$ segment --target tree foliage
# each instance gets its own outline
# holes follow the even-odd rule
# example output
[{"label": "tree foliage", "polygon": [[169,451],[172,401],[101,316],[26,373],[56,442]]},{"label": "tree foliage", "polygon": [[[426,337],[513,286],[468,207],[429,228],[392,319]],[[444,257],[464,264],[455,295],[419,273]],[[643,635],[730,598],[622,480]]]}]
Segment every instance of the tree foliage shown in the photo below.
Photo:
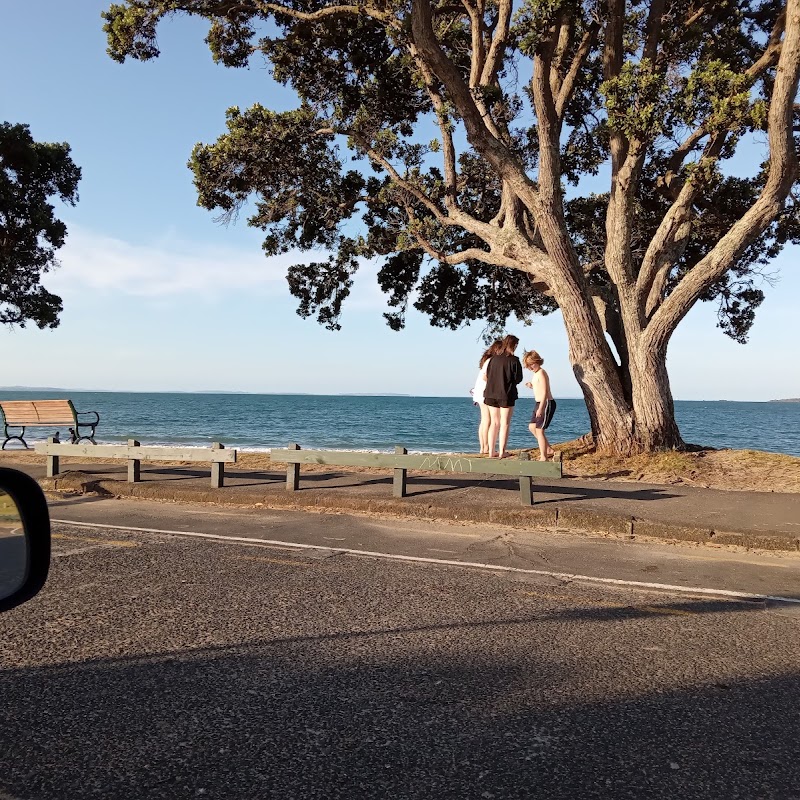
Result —
[{"label": "tree foliage", "polygon": [[[294,88],[302,105],[295,111],[277,114],[260,106],[228,112],[228,132],[212,145],[197,145],[191,159],[201,206],[230,215],[255,196],[256,210],[249,223],[266,231],[266,253],[323,248],[337,253],[329,260],[291,269],[290,282],[304,316],[318,311],[320,321],[334,328],[360,258],[384,257],[380,281],[396,311],[386,315],[391,327],[400,328],[410,296],[434,324],[451,327],[480,318],[500,328],[511,313],[523,319],[556,308],[545,287],[476,258],[449,265],[437,254],[489,249],[479,236],[441,223],[447,200],[482,222],[496,220],[502,205],[502,186],[495,170],[467,144],[448,178],[432,156],[458,143],[464,117],[441,81],[419,57],[412,32],[413,4],[378,0],[353,7],[317,0],[294,0],[288,3],[148,0],[112,6],[105,15],[111,57],[146,59],[158,56],[157,25],[164,16],[184,12],[209,20],[208,43],[215,60],[230,67],[246,66],[258,52],[270,61],[275,79]],[[535,175],[539,145],[537,115],[523,60],[534,60],[550,47],[551,69],[565,91],[561,163],[563,180],[577,186],[611,160],[611,130],[648,148],[634,194],[631,240],[639,246],[632,259],[636,267],[681,184],[695,183],[690,239],[669,269],[667,287],[704,256],[759,195],[767,176],[764,167],[743,179],[721,168],[743,137],[752,140],[765,126],[771,72],[751,69],[763,55],[785,8],[778,2],[631,2],[625,10],[618,70],[608,77],[602,63],[608,46],[607,4],[566,0],[525,0],[512,16],[505,2],[432,3],[436,42],[474,92],[506,150]],[[736,268],[703,291],[702,300],[719,300],[720,325],[731,337],[744,342],[763,293],[756,287],[758,268],[799,235],[795,206],[785,210],[737,260]],[[568,229],[595,289],[603,292],[609,283],[602,266],[606,235],[602,221],[609,194],[579,196],[567,202]],[[475,49],[491,50],[499,50],[488,80],[474,81]],[[380,177],[367,178],[367,168],[350,169],[343,153],[370,164]],[[432,119],[443,135],[426,145],[421,141]],[[428,256],[433,265],[424,269],[420,257]]]},{"label": "tree foliage", "polygon": [[62,202],[74,205],[78,199],[77,188],[81,173],[70,157],[70,148],[68,144],[40,143],[33,140],[28,125],[3,122],[0,126],[0,323],[25,325],[30,320],[40,328],[57,327],[62,306],[61,299],[44,288],[40,282],[42,274],[57,266],[55,253],[64,243],[67,232],[65,224],[56,217],[50,199],[57,196]]},{"label": "tree foliage", "polygon": [[266,253],[323,250],[326,258],[291,268],[288,279],[304,316],[315,314],[324,325],[337,328],[341,308],[361,259],[381,259],[379,283],[389,299],[388,325],[399,330],[410,302],[444,328],[480,318],[501,329],[511,314],[522,320],[561,308],[570,341],[570,356],[598,432],[601,418],[631,442],[642,430],[649,445],[679,443],[664,364],[670,335],[697,301],[715,301],[724,333],[745,342],[761,300],[760,275],[786,243],[800,240],[800,225],[792,191],[797,180],[796,99],[800,61],[800,0],[384,0],[363,0],[353,5],[327,0],[130,0],[104,13],[110,55],[117,60],[158,56],[157,25],[165,17],[183,13],[207,19],[213,59],[232,68],[266,57],[275,78],[296,91],[299,108],[279,114],[259,106],[228,113],[228,130],[216,143],[196,145],[191,160],[201,206],[232,216],[254,200],[250,224],[264,229]]}]

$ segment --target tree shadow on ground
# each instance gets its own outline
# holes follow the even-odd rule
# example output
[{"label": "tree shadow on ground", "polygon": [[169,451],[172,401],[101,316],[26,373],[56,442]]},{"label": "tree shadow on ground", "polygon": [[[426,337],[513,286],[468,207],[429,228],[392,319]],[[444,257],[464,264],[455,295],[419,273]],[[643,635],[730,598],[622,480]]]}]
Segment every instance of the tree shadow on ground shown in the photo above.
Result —
[{"label": "tree shadow on ground", "polygon": [[[601,623],[623,622],[627,609],[579,608],[519,615],[490,620],[283,637],[133,657],[0,671],[3,701],[0,785],[14,796],[48,798],[385,798],[725,798],[797,798],[800,778],[794,739],[800,723],[800,680],[797,674],[720,680],[701,669],[692,685],[677,685],[655,671],[651,688],[642,674],[619,675],[610,689],[605,682],[613,672],[601,662],[568,667],[566,661],[531,650],[522,662],[507,651],[484,646],[492,630],[508,637],[515,627],[582,617]],[[721,601],[682,601],[663,604],[664,610],[706,614],[753,608]],[[452,638],[473,631],[474,637]]]}]

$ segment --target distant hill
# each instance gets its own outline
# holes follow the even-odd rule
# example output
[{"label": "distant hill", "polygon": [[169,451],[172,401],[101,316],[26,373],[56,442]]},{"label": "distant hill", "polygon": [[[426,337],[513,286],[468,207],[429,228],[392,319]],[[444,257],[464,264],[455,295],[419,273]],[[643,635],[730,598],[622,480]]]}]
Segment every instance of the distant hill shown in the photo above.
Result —
[{"label": "distant hill", "polygon": [[786,398],[788,399],[784,399],[772,400],[768,402],[794,403],[800,403],[800,398]]},{"label": "distant hill", "polygon": [[63,393],[69,391],[81,391],[79,390],[68,390],[58,387],[40,387],[18,386],[4,386],[0,388],[0,392],[5,391],[13,391],[17,392],[22,391],[51,392],[58,392]]}]

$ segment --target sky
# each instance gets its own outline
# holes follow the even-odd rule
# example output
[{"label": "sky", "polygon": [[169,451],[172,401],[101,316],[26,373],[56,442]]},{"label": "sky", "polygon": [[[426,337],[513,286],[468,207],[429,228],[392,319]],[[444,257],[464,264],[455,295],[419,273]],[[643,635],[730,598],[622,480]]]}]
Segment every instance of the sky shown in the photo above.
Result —
[{"label": "sky", "polygon": [[[214,222],[214,214],[198,207],[187,161],[195,142],[211,143],[223,132],[226,108],[260,103],[279,112],[297,106],[292,92],[274,83],[262,62],[235,71],[214,64],[204,41],[205,24],[182,16],[165,22],[159,30],[160,58],[118,65],[107,56],[100,15],[110,0],[0,0],[0,121],[28,123],[35,140],[69,142],[74,160],[82,169],[79,204],[58,209],[69,230],[67,242],[59,252],[60,268],[44,277],[44,286],[64,298],[60,327],[42,332],[34,326],[0,330],[1,386],[21,385],[121,391],[235,391],[273,393],[397,393],[421,396],[457,396],[469,394],[483,347],[479,323],[453,332],[432,327],[427,317],[410,310],[405,331],[391,332],[381,317],[387,306],[376,280],[378,264],[364,264],[344,308],[341,331],[332,332],[299,317],[285,280],[286,266],[299,261],[290,255],[266,259],[261,249],[262,233],[245,225],[246,214],[229,227]],[[686,400],[764,400],[800,396],[798,248],[789,247],[772,266],[779,280],[760,308],[747,346],[736,344],[717,330],[714,306],[700,303],[684,320],[669,346],[668,363],[674,397]],[[512,319],[507,329],[543,355],[556,397],[581,396],[569,363],[567,341],[558,312],[526,328]]]}]

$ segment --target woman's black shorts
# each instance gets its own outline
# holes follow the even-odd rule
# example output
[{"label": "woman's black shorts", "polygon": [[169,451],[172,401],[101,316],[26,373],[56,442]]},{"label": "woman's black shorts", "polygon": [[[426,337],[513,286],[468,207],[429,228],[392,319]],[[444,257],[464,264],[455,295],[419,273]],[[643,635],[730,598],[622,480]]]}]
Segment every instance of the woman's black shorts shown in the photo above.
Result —
[{"label": "woman's black shorts", "polygon": [[488,406],[500,408],[507,408],[514,407],[516,401],[511,399],[500,400],[498,399],[484,397],[484,404]]}]

